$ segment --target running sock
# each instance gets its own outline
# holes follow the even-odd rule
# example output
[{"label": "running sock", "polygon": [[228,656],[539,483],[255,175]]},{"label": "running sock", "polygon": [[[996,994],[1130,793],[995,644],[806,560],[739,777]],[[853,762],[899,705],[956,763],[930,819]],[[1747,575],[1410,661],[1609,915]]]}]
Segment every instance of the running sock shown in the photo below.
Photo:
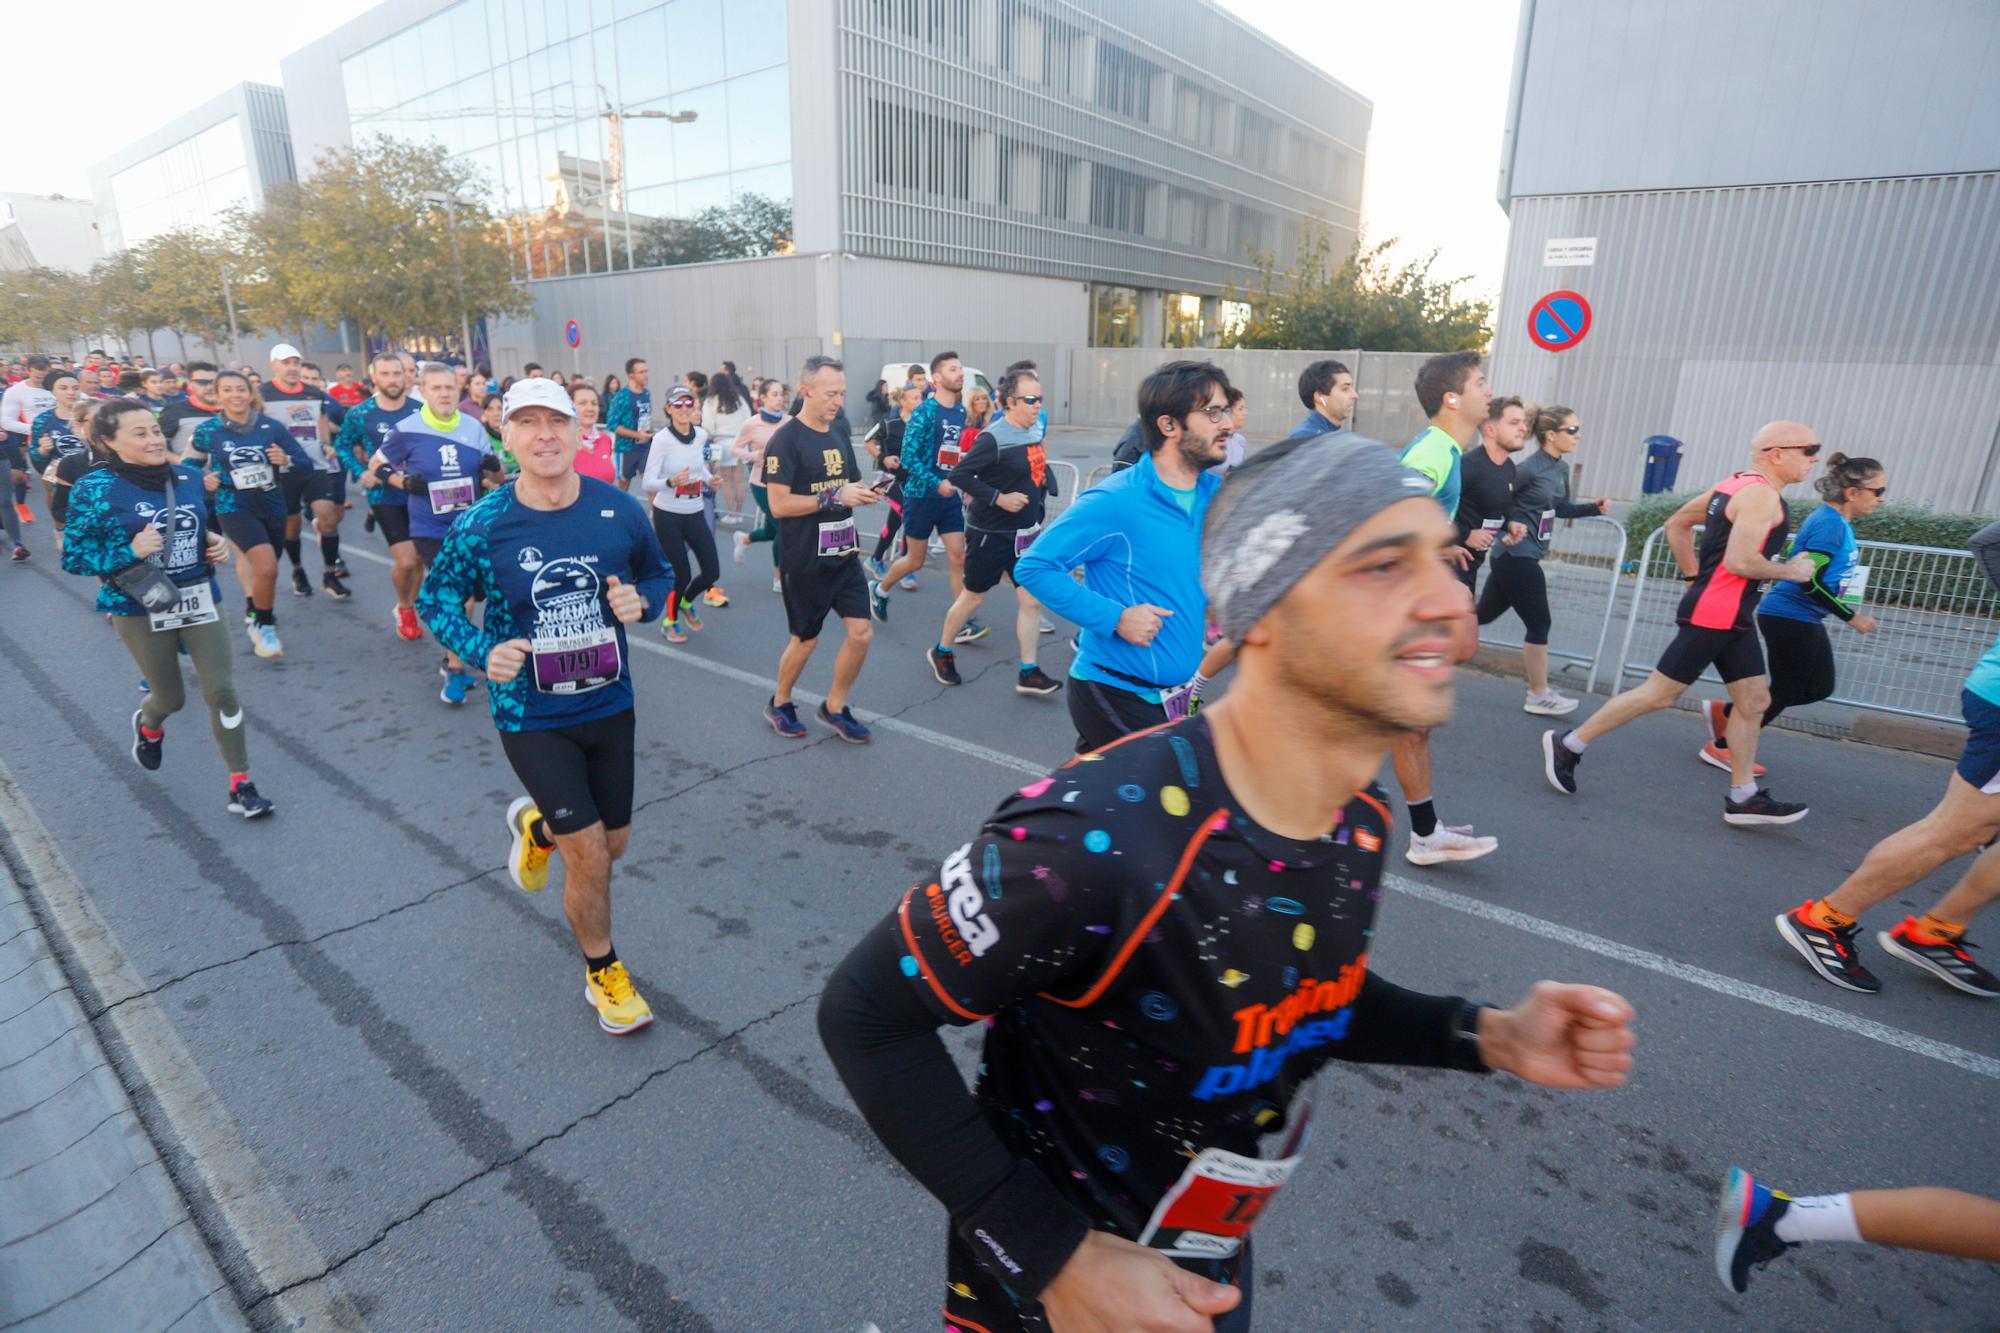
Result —
[{"label": "running sock", "polygon": [[260,626],[275,626],[276,622],[274,610],[257,608],[253,606],[253,613],[256,624]]},{"label": "running sock", "polygon": [[249,774],[240,772],[231,774],[229,790],[233,795],[241,785],[249,781]]},{"label": "running sock", "polygon": [[1787,1242],[1830,1241],[1857,1243],[1862,1241],[1849,1193],[1791,1198],[1787,1212],[1773,1225],[1777,1239]]},{"label": "running sock", "polygon": [[937,646],[937,652],[948,657],[954,655],[954,647],[941,643]]},{"label": "running sock", "polygon": [[529,833],[536,846],[544,850],[551,850],[557,845],[545,818],[538,817],[531,822]]},{"label": "running sock", "polygon": [[24,481],[16,480],[13,487],[15,503],[20,504],[25,504],[28,493],[28,484]]},{"label": "running sock", "polygon": [[1580,756],[1584,753],[1588,744],[1580,738],[1574,730],[1566,733],[1561,739],[1562,746],[1573,754]]},{"label": "running sock", "polygon": [[1025,661],[1020,663],[1019,670],[1021,674],[1025,674],[1036,669],[1037,663],[1030,661]]},{"label": "running sock", "polygon": [[1409,802],[1407,807],[1409,813],[1412,831],[1416,836],[1423,837],[1432,836],[1438,825],[1433,798],[1427,798],[1419,802]]},{"label": "running sock", "polygon": [[329,572],[340,561],[340,538],[337,532],[330,535],[320,535],[319,543],[323,561]]},{"label": "running sock", "polygon": [[245,612],[254,618],[256,610],[254,599],[246,596],[245,601]]},{"label": "running sock", "polygon": [[618,961],[614,945],[602,958],[586,955],[587,971],[594,973],[610,966]]},{"label": "running sock", "polygon": [[1755,795],[1757,788],[1754,782],[1743,784],[1731,784],[1729,791],[1729,799],[1733,802],[1740,804],[1748,800]]},{"label": "running sock", "polygon": [[1956,943],[1964,936],[1968,927],[1966,923],[1948,921],[1931,914],[1926,914],[1915,921],[1917,932],[1945,942]]},{"label": "running sock", "polygon": [[148,740],[158,741],[164,737],[164,728],[151,728],[140,722],[138,729],[141,735]]},{"label": "running sock", "polygon": [[300,538],[288,538],[285,542],[285,550],[291,564],[296,568],[302,568],[302,542]]},{"label": "running sock", "polygon": [[1853,924],[1855,919],[1833,909],[1822,899],[1812,903],[1806,914],[1810,924],[1826,929],[1841,929]]}]

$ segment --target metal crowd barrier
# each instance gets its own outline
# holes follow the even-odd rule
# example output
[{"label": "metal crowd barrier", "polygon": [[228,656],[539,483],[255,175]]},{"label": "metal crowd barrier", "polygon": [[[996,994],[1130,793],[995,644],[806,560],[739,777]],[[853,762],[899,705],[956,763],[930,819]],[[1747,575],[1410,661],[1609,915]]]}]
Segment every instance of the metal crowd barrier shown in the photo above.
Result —
[{"label": "metal crowd barrier", "polygon": [[1096,465],[1087,476],[1081,489],[1087,490],[1096,485],[1110,475],[1114,469],[1114,464],[1107,462]]},{"label": "metal crowd barrier", "polygon": [[1047,465],[1057,481],[1057,494],[1045,502],[1045,522],[1052,521],[1069,507],[1081,490],[1079,469],[1074,463],[1061,460],[1051,460]]},{"label": "metal crowd barrier", "polygon": [[[1619,572],[1624,560],[1627,534],[1622,524],[1608,517],[1592,516],[1561,522],[1542,564],[1553,619],[1549,647],[1552,661],[1590,664],[1589,688],[1594,688],[1621,590]],[[1523,646],[1521,623],[1511,611],[1479,630],[1482,645],[1517,649]],[[1495,557],[1489,552],[1482,577],[1489,577]]]},{"label": "metal crowd barrier", "polygon": [[[1953,722],[1960,720],[1959,698],[1964,678],[2000,632],[2000,598],[1969,551],[1862,540],[1858,562],[1870,569],[1861,608],[1879,622],[1878,630],[1865,636],[1829,617],[1826,623],[1836,662],[1836,689],[1829,702],[1888,713]],[[1651,534],[1643,546],[1612,686],[1621,689],[1628,675],[1646,676],[1677,629],[1673,616],[1684,587],[1662,528]]]}]

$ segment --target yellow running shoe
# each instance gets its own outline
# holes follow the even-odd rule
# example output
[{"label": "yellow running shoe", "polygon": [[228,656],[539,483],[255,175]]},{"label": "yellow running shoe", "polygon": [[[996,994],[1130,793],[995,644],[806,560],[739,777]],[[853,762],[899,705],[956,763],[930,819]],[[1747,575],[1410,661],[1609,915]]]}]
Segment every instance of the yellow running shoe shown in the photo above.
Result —
[{"label": "yellow running shoe", "polygon": [[508,866],[510,876],[519,888],[527,892],[538,891],[546,886],[551,849],[542,848],[531,835],[532,825],[541,815],[532,798],[524,795],[512,801],[506,816],[510,839]]},{"label": "yellow running shoe", "polygon": [[616,961],[595,972],[587,972],[586,999],[597,1012],[600,1027],[606,1032],[615,1035],[624,1035],[648,1025],[654,1020],[650,1008],[633,986],[622,961]]}]

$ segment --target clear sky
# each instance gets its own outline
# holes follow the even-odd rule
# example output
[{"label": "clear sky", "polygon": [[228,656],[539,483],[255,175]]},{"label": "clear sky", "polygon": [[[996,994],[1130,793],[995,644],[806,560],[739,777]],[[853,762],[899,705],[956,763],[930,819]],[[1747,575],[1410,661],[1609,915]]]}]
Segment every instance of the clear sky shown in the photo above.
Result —
[{"label": "clear sky", "polygon": [[[1219,0],[1224,6],[1374,101],[1374,120],[1368,147],[1362,225],[1371,239],[1400,238],[1402,256],[1439,249],[1439,274],[1473,276],[1472,292],[1496,295],[1504,258],[1506,220],[1494,198],[1519,0]],[[79,100],[79,68],[73,61],[25,59],[12,61],[5,81],[10,107],[66,108],[71,124],[34,114],[0,162],[0,190],[87,197],[89,164],[240,81],[278,83],[280,58],[373,6],[374,0],[317,0],[287,9],[279,22],[266,0],[203,0],[197,22],[174,21],[151,0],[102,0],[92,8],[86,96]]]}]

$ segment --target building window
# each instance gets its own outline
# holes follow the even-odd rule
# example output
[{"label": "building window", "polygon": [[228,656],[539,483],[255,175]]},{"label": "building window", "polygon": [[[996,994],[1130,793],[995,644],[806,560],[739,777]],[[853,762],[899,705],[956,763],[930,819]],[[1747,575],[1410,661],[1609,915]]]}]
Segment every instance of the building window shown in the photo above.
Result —
[{"label": "building window", "polygon": [[971,197],[971,129],[962,123],[873,99],[869,104],[871,177],[876,185],[897,187],[964,201]]},{"label": "building window", "polygon": [[1108,111],[1144,122],[1150,119],[1152,86],[1157,69],[1153,64],[1122,48],[1101,40],[1098,46],[1096,103]]},{"label": "building window", "polygon": [[1200,346],[1202,337],[1202,299],[1198,294],[1183,292],[1169,292],[1163,298],[1163,344],[1168,347],[1189,348]]},{"label": "building window", "polygon": [[1136,235],[1146,235],[1146,201],[1150,182],[1134,173],[1098,164],[1091,171],[1090,221],[1093,225]]},{"label": "building window", "polygon": [[1138,292],[1134,287],[1092,284],[1092,345],[1098,347],[1135,347],[1138,342]]}]

